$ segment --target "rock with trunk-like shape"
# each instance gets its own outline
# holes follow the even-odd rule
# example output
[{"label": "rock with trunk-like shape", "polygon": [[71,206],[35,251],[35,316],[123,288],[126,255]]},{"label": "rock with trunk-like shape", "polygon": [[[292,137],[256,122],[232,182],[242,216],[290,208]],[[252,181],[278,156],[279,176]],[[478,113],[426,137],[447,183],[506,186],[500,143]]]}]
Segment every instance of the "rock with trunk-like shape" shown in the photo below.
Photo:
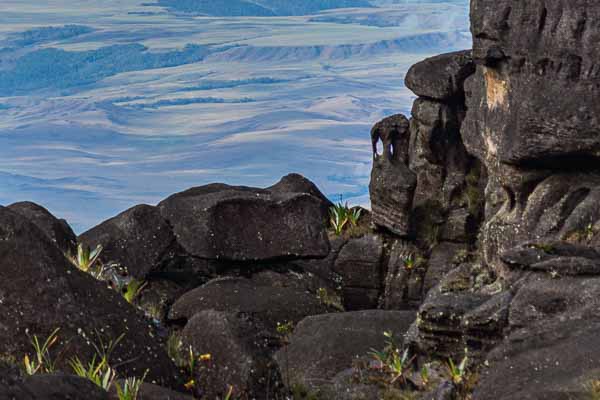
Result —
[{"label": "rock with trunk-like shape", "polygon": [[[374,224],[383,227],[395,234],[405,236],[409,234],[409,223],[414,191],[416,186],[416,176],[408,167],[408,161],[409,121],[402,115],[397,115],[385,119],[373,127],[371,134],[373,146],[373,167],[369,186],[372,210],[372,220]],[[382,155],[378,154],[377,146],[380,139],[383,144]]]}]

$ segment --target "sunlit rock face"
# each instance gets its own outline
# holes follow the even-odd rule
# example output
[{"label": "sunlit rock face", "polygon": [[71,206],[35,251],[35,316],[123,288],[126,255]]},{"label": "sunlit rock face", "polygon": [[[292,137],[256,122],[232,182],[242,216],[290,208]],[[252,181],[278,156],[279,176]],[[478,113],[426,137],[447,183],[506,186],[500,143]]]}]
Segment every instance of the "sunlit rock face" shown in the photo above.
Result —
[{"label": "sunlit rock face", "polygon": [[597,100],[600,71],[598,64],[600,29],[593,23],[600,15],[600,5],[592,1],[495,1],[479,0],[472,3],[472,29],[474,40],[474,58],[478,68],[466,85],[468,110],[462,133],[467,150],[477,156],[487,167],[489,178],[486,200],[487,221],[482,238],[486,260],[501,270],[498,254],[522,240],[568,239],[589,227],[597,227],[600,211],[597,207],[600,159],[600,104]]}]

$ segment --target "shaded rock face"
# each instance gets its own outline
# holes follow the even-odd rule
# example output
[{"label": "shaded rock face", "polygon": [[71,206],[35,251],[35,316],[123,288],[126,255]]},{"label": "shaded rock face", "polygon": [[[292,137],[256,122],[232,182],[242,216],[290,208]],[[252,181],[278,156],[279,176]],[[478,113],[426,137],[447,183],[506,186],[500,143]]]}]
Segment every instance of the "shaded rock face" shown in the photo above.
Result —
[{"label": "shaded rock face", "polygon": [[600,124],[597,81],[599,76],[597,61],[600,50],[597,44],[598,27],[593,24],[600,14],[600,5],[591,1],[530,1],[526,2],[477,0],[472,3],[472,28],[474,39],[474,58],[477,65],[476,73],[467,80],[468,110],[462,134],[467,149],[485,164],[489,173],[489,181],[486,196],[487,221],[483,230],[483,250],[488,263],[502,271],[499,254],[518,243],[527,240],[561,239],[597,225],[600,215],[597,205],[600,138],[598,134]]},{"label": "shaded rock face", "polygon": [[224,398],[231,385],[237,398],[249,398],[260,395],[273,395],[280,382],[277,369],[269,356],[273,338],[261,336],[260,327],[250,314],[209,310],[197,312],[190,320],[182,331],[182,339],[185,345],[190,345],[201,354],[211,354],[211,359],[201,364],[196,378],[199,383],[197,390],[197,395],[204,398]]},{"label": "shaded rock face", "polygon": [[374,235],[367,235],[363,237],[349,240],[341,249],[333,267],[334,271],[341,277],[343,285],[343,290],[344,306],[348,310],[376,308],[382,287],[382,270],[381,265],[383,257],[383,241],[381,237]]},{"label": "shaded rock face", "polygon": [[188,292],[179,298],[172,306],[169,313],[169,319],[174,320],[190,319],[197,313],[204,310],[231,311],[245,313],[260,321],[269,332],[274,332],[278,322],[283,323],[287,321],[296,323],[306,316],[327,312],[328,308],[320,302],[316,296],[303,288],[285,285],[284,281],[292,279],[283,275],[279,279],[282,284],[275,284],[271,282],[262,282],[257,279],[230,277],[217,278],[200,287]]},{"label": "shaded rock face", "polygon": [[74,376],[57,374],[55,375],[35,375],[13,384],[5,387],[0,383],[0,399],[5,400],[92,400],[109,400],[108,393],[90,381],[86,379]]},{"label": "shaded rock face", "polygon": [[393,331],[397,337],[401,337],[415,319],[414,311],[395,311],[369,310],[308,317],[299,323],[295,329],[288,346],[278,352],[275,357],[284,380],[289,379],[289,385],[297,385],[312,390],[318,389],[323,390],[335,383],[334,377],[338,374],[352,367],[353,359],[367,355],[373,349],[382,349],[385,345],[384,331]]},{"label": "shaded rock face", "polygon": [[113,340],[125,333],[124,337],[112,355],[121,360],[131,360],[118,368],[119,372],[126,376],[134,376],[148,370],[148,379],[169,385],[173,384],[177,373],[161,344],[156,340],[153,327],[117,293],[109,289],[102,283],[76,269],[43,231],[23,217],[5,208],[0,207],[0,316],[0,354],[12,355],[19,360],[23,359],[24,354],[32,351],[28,335],[35,335],[44,340],[56,328],[60,328],[60,342],[55,346],[67,346],[60,367],[68,371],[67,359],[76,355],[85,360],[92,355],[93,348],[87,341],[96,340],[95,331],[106,341]]},{"label": "shaded rock face", "polygon": [[32,202],[20,202],[9,205],[7,208],[14,212],[23,216],[39,228],[51,241],[55,243],[58,248],[66,254],[76,254],[77,239],[71,228],[65,220],[56,218],[46,209]]},{"label": "shaded rock face", "polygon": [[241,261],[251,261],[290,258],[326,257],[329,251],[329,243],[327,238],[325,221],[327,217],[322,200],[307,193],[283,192],[243,187],[234,187],[221,184],[213,184],[207,186],[194,188],[172,196],[160,203],[158,207],[164,218],[170,222],[178,242],[187,253],[199,258]]}]

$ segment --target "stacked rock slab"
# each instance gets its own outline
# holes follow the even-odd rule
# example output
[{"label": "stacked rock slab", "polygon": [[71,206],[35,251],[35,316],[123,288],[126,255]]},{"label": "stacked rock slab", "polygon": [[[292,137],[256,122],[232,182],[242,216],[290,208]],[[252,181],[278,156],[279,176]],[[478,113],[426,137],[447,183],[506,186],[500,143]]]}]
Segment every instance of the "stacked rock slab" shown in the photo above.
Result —
[{"label": "stacked rock slab", "polygon": [[[427,237],[417,224],[431,221],[441,229],[432,236],[446,243],[472,242],[472,255],[456,254],[460,267],[444,269],[443,257],[431,252],[439,279],[430,279],[426,286],[431,288],[410,334],[419,348],[433,355],[459,357],[467,346],[472,360],[486,360],[473,399],[547,399],[584,398],[589,394],[585,383],[597,378],[599,363],[597,330],[600,323],[596,294],[600,272],[598,253],[600,222],[600,107],[599,27],[600,5],[596,1],[539,0],[475,0],[470,3],[474,44],[471,62],[461,63],[467,53],[439,56],[416,65],[407,76],[407,85],[421,97],[415,102],[410,129],[410,148],[407,166],[417,178],[410,212],[409,235],[400,234],[406,239]],[[449,95],[464,80],[463,103]],[[484,219],[480,228],[463,222],[475,216]],[[399,201],[395,208],[405,211],[406,203]],[[484,195],[484,207],[476,200],[479,193]],[[471,190],[484,184],[485,191]],[[439,207],[429,207],[434,199]],[[440,137],[457,141],[439,141]]]},{"label": "stacked rock slab", "polygon": [[[420,304],[429,289],[435,285],[443,275],[455,267],[454,261],[458,256],[467,254],[476,241],[478,227],[483,215],[483,190],[485,175],[478,160],[467,153],[462,141],[460,130],[466,109],[465,102],[464,82],[475,70],[470,51],[460,51],[430,58],[413,66],[406,75],[406,85],[420,97],[414,103],[410,122],[402,114],[390,117],[375,125],[372,132],[374,160],[370,190],[374,224],[404,239],[391,244],[382,305],[386,308],[404,308]],[[378,154],[378,140],[383,142],[382,155]],[[415,261],[430,258],[430,263]]]}]

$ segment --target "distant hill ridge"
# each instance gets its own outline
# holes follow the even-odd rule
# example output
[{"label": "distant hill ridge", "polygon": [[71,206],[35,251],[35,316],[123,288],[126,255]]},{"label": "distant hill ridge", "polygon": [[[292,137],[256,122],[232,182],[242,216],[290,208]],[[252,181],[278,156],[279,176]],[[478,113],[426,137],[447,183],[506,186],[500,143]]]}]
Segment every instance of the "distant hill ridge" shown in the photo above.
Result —
[{"label": "distant hill ridge", "polygon": [[306,15],[330,9],[357,7],[372,7],[372,4],[366,0],[251,0],[158,0],[157,4],[161,6],[166,7],[173,11],[181,12],[200,15],[221,16],[279,16]]}]

